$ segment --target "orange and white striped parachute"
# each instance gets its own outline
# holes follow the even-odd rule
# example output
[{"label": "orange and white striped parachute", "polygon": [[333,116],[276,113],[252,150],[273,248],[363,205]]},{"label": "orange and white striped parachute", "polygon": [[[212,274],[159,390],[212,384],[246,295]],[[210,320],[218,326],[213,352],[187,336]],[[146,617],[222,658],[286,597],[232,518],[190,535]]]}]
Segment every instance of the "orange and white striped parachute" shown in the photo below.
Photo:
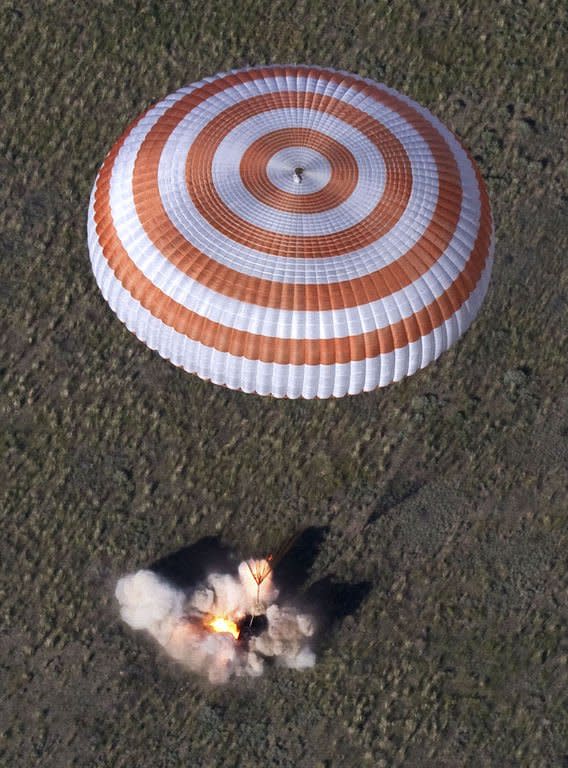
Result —
[{"label": "orange and white striped parachute", "polygon": [[477,167],[454,135],[423,107],[385,86],[347,73],[307,66],[273,66],[234,71],[200,81],[165,98],[130,125],[107,156],[93,187],[89,212],[89,247],[94,272],[102,293],[119,318],[147,345],[189,372],[231,388],[281,397],[323,398],[353,394],[389,384],[427,365],[453,344],[475,318],[487,290],[493,255],[493,228],[489,199]]}]

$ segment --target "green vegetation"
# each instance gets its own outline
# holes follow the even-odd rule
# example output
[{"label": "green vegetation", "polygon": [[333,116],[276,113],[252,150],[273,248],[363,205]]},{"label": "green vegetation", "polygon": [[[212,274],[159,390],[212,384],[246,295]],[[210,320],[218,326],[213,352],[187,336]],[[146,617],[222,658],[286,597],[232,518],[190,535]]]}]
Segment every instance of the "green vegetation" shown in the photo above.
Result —
[{"label": "green vegetation", "polygon": [[[567,525],[568,405],[567,377],[568,235],[566,79],[567,11],[563,2],[361,2],[96,2],[1,2],[0,8],[2,120],[0,126],[0,255],[2,415],[0,476],[3,579],[0,638],[0,764],[8,766],[125,766],[310,766],[559,767],[568,765]],[[88,198],[98,166],[124,126],[148,105],[180,86],[220,70],[268,62],[307,62],[328,65],[382,80],[426,105],[459,134],[478,160],[492,197],[497,236],[496,262],[488,297],[478,320],[460,343],[428,369],[388,389],[341,401],[293,402],[263,399],[218,388],[176,369],[143,346],[116,319],[100,295],[90,270],[85,235]],[[330,528],[310,575],[313,582],[327,575],[351,583],[368,579],[373,586],[358,611],[333,629],[312,671],[273,670],[263,678],[212,690],[174,666],[148,641],[120,624],[112,594],[116,577],[207,535],[216,533],[242,556],[260,552],[307,523]]]}]

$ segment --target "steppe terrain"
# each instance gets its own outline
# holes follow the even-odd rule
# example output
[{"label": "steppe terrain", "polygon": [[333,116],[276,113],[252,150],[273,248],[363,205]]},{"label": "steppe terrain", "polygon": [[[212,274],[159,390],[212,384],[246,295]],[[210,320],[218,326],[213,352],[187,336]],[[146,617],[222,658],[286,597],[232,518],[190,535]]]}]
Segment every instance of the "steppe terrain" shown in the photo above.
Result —
[{"label": "steppe terrain", "polygon": [[[0,764],[6,768],[59,767],[135,768],[176,766],[293,767],[562,768],[568,766],[567,516],[568,476],[568,306],[567,5],[560,1],[304,2],[83,2],[16,0],[0,4],[2,118],[0,124],[1,497]],[[86,206],[97,169],[124,126],[152,102],[183,85],[220,70],[269,62],[308,62],[347,70],[385,82],[426,105],[459,135],[478,161],[491,195],[496,227],[496,261],[487,300],[477,321],[459,344],[427,369],[385,390],[335,401],[278,401],[221,389],[180,371],[147,349],[121,325],[101,297],[91,271],[86,243]],[[273,668],[262,678],[212,688],[166,659],[147,637],[130,631],[119,618],[112,590],[118,577],[213,535],[238,557],[262,554],[295,530],[308,526],[317,533],[312,551],[300,553],[304,593],[322,584],[335,596],[329,625],[320,640],[317,666],[303,673]]]}]

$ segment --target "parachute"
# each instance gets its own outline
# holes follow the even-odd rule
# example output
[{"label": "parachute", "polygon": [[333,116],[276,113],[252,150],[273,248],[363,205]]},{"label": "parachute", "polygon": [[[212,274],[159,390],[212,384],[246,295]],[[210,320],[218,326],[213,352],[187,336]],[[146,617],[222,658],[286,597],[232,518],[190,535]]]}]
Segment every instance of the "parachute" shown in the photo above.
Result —
[{"label": "parachute", "polygon": [[223,73],[182,88],[153,106],[129,126],[105,159],[92,190],[88,219],[88,243],[95,278],[110,307],[139,339],[175,364],[212,382],[246,392],[290,398],[327,398],[360,393],[398,381],[432,362],[464,333],[478,313],[487,290],[493,258],[494,237],[490,202],[477,166],[455,136],[425,108],[384,85],[350,74],[312,66],[267,66]]}]

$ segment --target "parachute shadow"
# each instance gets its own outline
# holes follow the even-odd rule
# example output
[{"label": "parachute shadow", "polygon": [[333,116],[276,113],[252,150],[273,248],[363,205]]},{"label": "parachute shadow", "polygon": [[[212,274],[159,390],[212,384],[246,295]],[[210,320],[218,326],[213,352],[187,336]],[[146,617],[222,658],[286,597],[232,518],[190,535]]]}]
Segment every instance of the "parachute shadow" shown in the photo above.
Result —
[{"label": "parachute shadow", "polygon": [[293,540],[289,547],[275,565],[274,570],[274,579],[279,588],[282,597],[295,596],[302,588],[309,578],[309,573],[317,557],[326,536],[329,531],[329,526],[311,526],[301,531]]},{"label": "parachute shadow", "polygon": [[205,579],[207,575],[213,572],[229,573],[236,569],[232,558],[230,549],[216,536],[207,536],[190,545],[184,547],[158,560],[148,567],[153,571],[180,589],[187,589],[194,586]]},{"label": "parachute shadow", "polygon": [[409,480],[405,478],[397,476],[390,482],[375,508],[368,517],[365,525],[371,525],[376,522],[379,518],[418,494],[424,486],[424,482],[417,480]]},{"label": "parachute shadow", "polygon": [[331,575],[326,576],[304,589],[314,563],[329,531],[329,526],[312,526],[305,529],[295,538],[290,546],[278,561],[274,570],[274,577],[280,592],[281,597],[294,603],[301,609],[314,616],[318,627],[318,635],[320,639],[335,625],[341,622],[348,616],[356,612],[371,590],[372,584],[369,580],[352,584],[338,581]]},{"label": "parachute shadow", "polygon": [[302,607],[315,617],[318,629],[317,635],[319,639],[347,617],[355,613],[359,608],[371,590],[373,584],[369,581],[362,581],[351,584],[334,580],[333,576],[326,576],[312,585],[301,596],[300,602]]}]

